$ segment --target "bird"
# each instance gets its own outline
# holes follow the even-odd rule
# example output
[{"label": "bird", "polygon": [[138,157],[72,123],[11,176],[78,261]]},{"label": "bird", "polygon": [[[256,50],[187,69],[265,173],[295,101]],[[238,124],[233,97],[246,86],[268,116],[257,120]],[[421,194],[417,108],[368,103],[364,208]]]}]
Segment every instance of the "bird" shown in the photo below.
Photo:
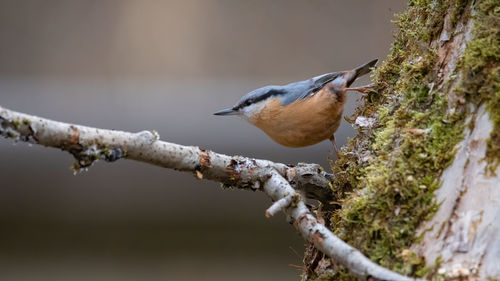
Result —
[{"label": "bird", "polygon": [[217,111],[214,115],[224,116],[237,115],[260,129],[276,142],[284,146],[296,148],[313,145],[328,139],[332,142],[334,150],[338,153],[334,135],[340,124],[346,98],[346,91],[357,91],[365,94],[372,88],[372,84],[356,88],[349,88],[358,77],[368,74],[375,65],[379,59],[374,59],[351,70],[327,73],[302,81],[295,82],[285,85],[269,85],[252,91],[243,96],[233,107]]}]

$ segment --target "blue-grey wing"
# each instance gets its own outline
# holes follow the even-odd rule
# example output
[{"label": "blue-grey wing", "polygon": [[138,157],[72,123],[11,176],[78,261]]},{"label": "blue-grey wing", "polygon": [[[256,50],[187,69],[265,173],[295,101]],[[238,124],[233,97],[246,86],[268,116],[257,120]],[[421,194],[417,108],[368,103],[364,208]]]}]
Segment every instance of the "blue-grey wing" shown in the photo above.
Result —
[{"label": "blue-grey wing", "polygon": [[342,72],[335,72],[321,75],[307,80],[291,83],[282,87],[282,91],[286,93],[280,97],[282,101],[282,105],[287,105],[294,102],[298,100],[307,98],[311,96],[315,93],[323,88],[325,84],[329,83],[342,74]]},{"label": "blue-grey wing", "polygon": [[321,75],[307,80],[296,82],[281,86],[276,85],[266,86],[252,91],[243,96],[233,108],[234,109],[239,109],[244,107],[272,97],[280,98],[282,105],[287,105],[301,99],[305,99],[321,89],[326,84],[332,81],[337,77],[343,73],[341,72],[334,72]]}]

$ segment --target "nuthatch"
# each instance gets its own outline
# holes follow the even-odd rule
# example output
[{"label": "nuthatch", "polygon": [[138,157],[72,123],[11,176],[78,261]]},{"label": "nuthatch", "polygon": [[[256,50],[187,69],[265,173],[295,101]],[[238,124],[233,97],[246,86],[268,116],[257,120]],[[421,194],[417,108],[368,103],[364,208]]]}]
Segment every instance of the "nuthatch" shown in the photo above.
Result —
[{"label": "nuthatch", "polygon": [[302,147],[312,145],[330,138],[336,151],[337,150],[334,138],[334,133],[339,127],[346,98],[346,91],[350,90],[365,92],[370,86],[355,88],[348,88],[357,78],[370,72],[371,68],[376,64],[377,58],[352,70],[324,74],[307,80],[296,82],[281,86],[277,85],[267,86],[252,91],[242,97],[234,107],[216,112],[215,115],[237,115],[241,117],[262,130],[270,137],[279,144],[290,147]]}]

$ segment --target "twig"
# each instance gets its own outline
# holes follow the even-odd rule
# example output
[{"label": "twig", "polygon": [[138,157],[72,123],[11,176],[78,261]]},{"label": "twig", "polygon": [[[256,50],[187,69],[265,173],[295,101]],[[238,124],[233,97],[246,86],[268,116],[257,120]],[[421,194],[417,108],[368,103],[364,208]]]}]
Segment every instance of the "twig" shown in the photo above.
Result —
[{"label": "twig", "polygon": [[302,192],[308,197],[324,201],[332,200],[329,185],[334,176],[323,171],[318,165],[300,163],[296,167],[266,160],[253,159],[240,156],[229,156],[190,146],[186,146],[160,141],[158,133],[146,131],[135,133],[101,129],[63,123],[13,111],[0,107],[0,134],[5,137],[61,149],[69,152],[77,159],[72,169],[77,170],[90,166],[97,160],[101,159],[111,162],[124,158],[140,161],[167,168],[193,173],[196,177],[218,181],[226,185],[242,189],[261,190],[276,202],[266,211],[266,216],[271,216],[281,210],[294,221],[294,225],[306,240],[312,243],[320,250],[351,271],[353,275],[363,279],[384,280],[416,280],[398,274],[377,265],[337,237],[329,230],[317,221],[306,206],[298,190]]}]

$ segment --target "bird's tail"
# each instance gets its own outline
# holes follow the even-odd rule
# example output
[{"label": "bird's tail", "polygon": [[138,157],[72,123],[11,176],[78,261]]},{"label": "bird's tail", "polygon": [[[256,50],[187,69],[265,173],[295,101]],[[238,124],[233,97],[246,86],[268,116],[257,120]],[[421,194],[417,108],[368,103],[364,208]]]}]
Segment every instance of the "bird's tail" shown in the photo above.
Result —
[{"label": "bird's tail", "polygon": [[345,76],[344,75],[346,82],[346,87],[349,87],[357,78],[366,74],[370,72],[372,67],[374,67],[378,60],[379,59],[374,59],[374,60],[359,66],[352,70],[347,72]]}]

